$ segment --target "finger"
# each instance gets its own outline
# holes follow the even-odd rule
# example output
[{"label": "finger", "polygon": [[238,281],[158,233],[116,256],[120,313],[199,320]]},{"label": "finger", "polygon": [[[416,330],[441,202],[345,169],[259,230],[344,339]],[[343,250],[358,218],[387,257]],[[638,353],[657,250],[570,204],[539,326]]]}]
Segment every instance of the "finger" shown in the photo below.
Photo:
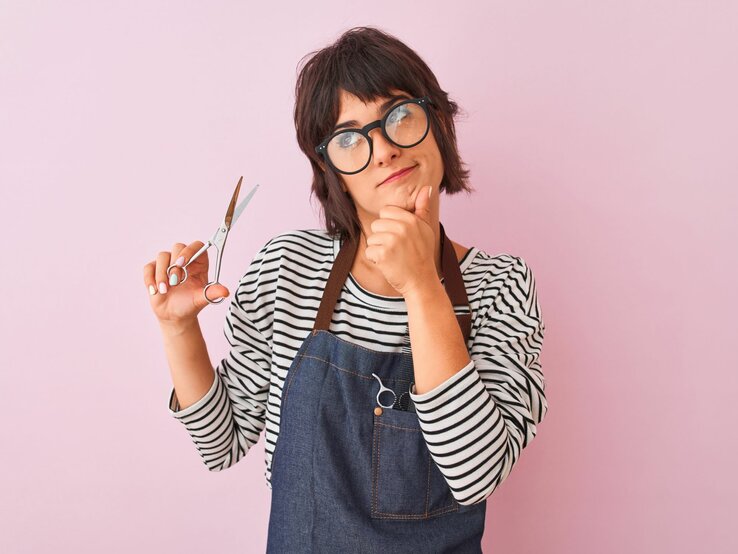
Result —
[{"label": "finger", "polygon": [[[221,297],[226,297],[230,294],[227,288],[219,284],[211,286],[207,289],[207,297],[210,301],[214,301]],[[194,302],[198,309],[204,309],[209,303],[203,292],[206,287],[202,287],[199,292],[195,295]]]},{"label": "finger", "polygon": [[[174,286],[180,282],[184,277],[184,270],[173,267],[165,277],[169,286]],[[169,265],[173,263],[177,263],[186,247],[185,243],[177,242],[172,247]],[[186,261],[177,264],[181,267]]]},{"label": "finger", "polygon": [[[177,251],[176,256],[173,252],[172,258],[177,265],[181,267],[189,263],[193,255],[201,249],[205,244],[201,241],[197,240],[182,248]],[[177,271],[180,277],[184,277],[184,272],[179,270],[172,269],[172,272]],[[176,246],[185,246],[178,242]],[[198,256],[198,260],[202,259]]]},{"label": "finger", "polygon": [[162,251],[157,254],[155,273],[155,280],[158,288],[158,292],[162,294],[166,294],[168,287],[167,267],[170,265],[171,255],[170,251]]},{"label": "finger", "polygon": [[369,225],[374,234],[383,232],[389,233],[404,234],[406,224],[399,220],[393,219],[388,219],[376,219]]},{"label": "finger", "polygon": [[411,222],[412,220],[412,214],[409,209],[389,204],[384,206],[379,210],[378,214],[381,219],[397,220]]},{"label": "finger", "polygon": [[366,260],[376,265],[379,258],[381,254],[381,246],[377,245],[373,245],[367,247],[364,251],[364,256]]},{"label": "finger", "polygon": [[155,278],[155,272],[156,262],[152,261],[145,265],[143,272],[144,279],[144,283],[148,290],[150,295],[156,295],[158,291]]},{"label": "finger", "polygon": [[395,238],[396,234],[392,232],[376,232],[367,238],[366,242],[368,246],[373,246],[390,245]]}]

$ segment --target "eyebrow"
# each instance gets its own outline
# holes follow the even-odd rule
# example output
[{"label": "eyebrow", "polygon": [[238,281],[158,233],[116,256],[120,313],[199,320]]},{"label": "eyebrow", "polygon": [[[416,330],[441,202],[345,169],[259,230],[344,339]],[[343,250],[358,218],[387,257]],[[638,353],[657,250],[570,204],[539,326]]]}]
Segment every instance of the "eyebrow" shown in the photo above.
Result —
[{"label": "eyebrow", "polygon": [[[383,112],[389,108],[396,100],[401,99],[410,99],[410,96],[403,94],[397,94],[392,96],[380,106],[380,111]],[[342,128],[349,127],[359,127],[359,122],[355,120],[348,120],[350,121],[345,121],[336,125],[332,132],[334,132]]]}]

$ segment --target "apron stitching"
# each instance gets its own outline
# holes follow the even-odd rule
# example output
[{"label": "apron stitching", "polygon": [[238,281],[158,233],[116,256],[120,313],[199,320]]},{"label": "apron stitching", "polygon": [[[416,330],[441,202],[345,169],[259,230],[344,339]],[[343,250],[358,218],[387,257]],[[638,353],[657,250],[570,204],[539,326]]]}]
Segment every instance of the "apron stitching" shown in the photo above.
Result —
[{"label": "apron stitching", "polygon": [[[381,422],[376,424],[377,426],[390,428],[407,431],[418,432],[422,432],[422,430],[421,429],[402,427],[397,425],[384,423]],[[412,412],[408,412],[406,413],[410,413]]]},{"label": "apron stitching", "polygon": [[375,514],[377,511],[377,487],[378,463],[378,426],[376,421],[377,415],[374,416],[373,446],[372,453],[373,461],[372,492],[372,510]]},{"label": "apron stitching", "polygon": [[334,332],[328,330],[322,329],[317,329],[313,331],[313,335],[323,332],[328,333],[335,339],[372,354],[387,355],[391,355],[404,354],[406,353],[395,351],[384,351],[372,350],[361,345],[344,339],[339,336]]},{"label": "apron stitching", "polygon": [[426,514],[397,514],[381,512],[375,512],[376,515],[385,516],[383,517],[374,519],[428,519],[431,517],[452,511],[458,511],[458,508],[450,504],[450,505],[439,508]]},{"label": "apron stitching", "polygon": [[429,508],[430,490],[430,485],[431,467],[428,459],[426,456],[426,461],[428,469],[427,476],[426,500],[425,512],[426,518],[428,515]]},{"label": "apron stitching", "polygon": [[[371,376],[367,376],[337,365],[332,363],[328,360],[312,355],[304,354],[299,357],[302,358],[308,358],[320,361],[338,370],[355,376],[363,379],[371,381],[373,379]],[[409,383],[412,382],[410,379],[406,379],[399,377],[389,377],[386,379],[390,380]]]}]

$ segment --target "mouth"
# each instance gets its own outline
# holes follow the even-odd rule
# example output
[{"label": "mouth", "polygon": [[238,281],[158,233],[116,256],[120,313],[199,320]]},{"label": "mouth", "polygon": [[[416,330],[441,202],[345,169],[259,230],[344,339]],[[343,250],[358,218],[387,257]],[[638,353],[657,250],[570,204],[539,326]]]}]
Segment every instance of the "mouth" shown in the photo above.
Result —
[{"label": "mouth", "polygon": [[415,165],[404,169],[394,173],[378,185],[379,186],[387,184],[398,180],[403,178],[411,173],[417,166],[417,164]]}]

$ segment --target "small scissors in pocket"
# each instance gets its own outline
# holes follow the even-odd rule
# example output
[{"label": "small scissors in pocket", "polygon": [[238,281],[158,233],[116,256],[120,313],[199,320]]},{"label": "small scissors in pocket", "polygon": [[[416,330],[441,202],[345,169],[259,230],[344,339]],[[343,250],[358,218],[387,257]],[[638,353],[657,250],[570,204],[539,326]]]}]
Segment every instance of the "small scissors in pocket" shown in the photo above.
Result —
[{"label": "small scissors in pocket", "polygon": [[[184,283],[188,277],[187,266],[191,263],[212,246],[215,246],[217,251],[215,261],[215,276],[213,281],[208,282],[203,291],[204,296],[208,303],[213,304],[217,304],[223,301],[226,297],[220,297],[216,300],[210,300],[207,296],[207,289],[215,284],[219,284],[219,277],[223,252],[226,241],[231,228],[236,222],[258,188],[258,184],[253,188],[242,202],[236,208],[235,205],[238,197],[243,177],[242,175],[238,182],[225,215],[223,221],[216,231],[212,238],[203,245],[190,259],[185,265],[180,268],[184,271],[184,277],[178,284]],[[173,263],[167,269],[167,276],[169,276],[171,268],[178,267]]]},{"label": "small scissors in pocket", "polygon": [[[378,380],[380,388],[376,398],[378,405],[384,408],[392,409],[397,399],[395,392],[391,389],[384,386],[380,378],[374,373],[371,374]],[[400,397],[399,408],[400,410],[409,411],[411,399],[408,392],[401,393]],[[388,392],[392,394],[394,400],[388,406],[381,403],[380,396],[384,392]],[[414,383],[411,383],[409,391],[414,390]],[[403,407],[403,402],[406,395],[407,397],[407,401]]]}]

